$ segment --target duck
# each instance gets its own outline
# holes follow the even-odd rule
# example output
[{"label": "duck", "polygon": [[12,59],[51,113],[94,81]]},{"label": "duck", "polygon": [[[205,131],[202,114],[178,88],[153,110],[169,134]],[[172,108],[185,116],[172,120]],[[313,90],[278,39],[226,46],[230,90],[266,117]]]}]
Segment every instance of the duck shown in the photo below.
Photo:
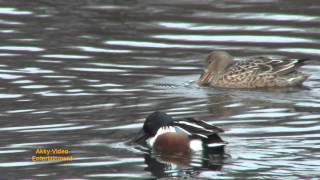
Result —
[{"label": "duck", "polygon": [[263,88],[286,87],[299,86],[310,76],[306,74],[298,71],[297,69],[305,63],[306,59],[271,58],[263,56],[253,56],[239,61],[235,61],[233,56],[231,56],[227,51],[213,51],[206,57],[205,66],[201,75],[197,83],[200,86],[210,86],[226,88]]},{"label": "duck", "polygon": [[162,154],[189,154],[193,152],[197,152],[207,150],[212,150],[218,152],[224,152],[224,147],[227,143],[221,139],[221,138],[218,134],[224,131],[222,128],[209,124],[205,121],[193,118],[188,118],[174,119],[166,113],[159,111],[157,111],[150,114],[146,119],[143,126],[140,137],[136,138],[136,142],[140,142],[142,141],[146,143],[148,147],[149,147],[156,152]]}]

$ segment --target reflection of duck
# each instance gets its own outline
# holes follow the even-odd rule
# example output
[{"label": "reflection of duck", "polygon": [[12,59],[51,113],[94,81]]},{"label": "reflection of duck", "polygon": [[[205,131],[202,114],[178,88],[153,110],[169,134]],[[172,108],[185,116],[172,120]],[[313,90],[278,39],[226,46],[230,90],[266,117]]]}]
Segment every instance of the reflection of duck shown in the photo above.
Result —
[{"label": "reflection of duck", "polygon": [[259,56],[249,58],[246,60],[238,61],[234,61],[231,55],[224,51],[212,51],[207,58],[205,68],[198,82],[199,85],[210,85],[219,87],[234,88],[250,88],[273,87],[286,87],[300,85],[308,78],[308,75],[301,73],[296,70],[298,67],[303,65],[304,60],[276,59],[272,59],[267,57]]},{"label": "reflection of duck", "polygon": [[185,178],[197,176],[199,174],[204,170],[219,171],[222,169],[224,159],[225,159],[223,154],[215,154],[214,156],[210,156],[206,153],[202,155],[198,154],[187,156],[178,156],[168,155],[160,154],[162,155],[157,154],[147,153],[144,158],[145,158],[145,162],[147,166],[145,170],[149,171],[158,178],[165,177],[174,177]]},{"label": "reflection of duck", "polygon": [[156,152],[163,154],[170,154],[179,155],[183,154],[187,155],[193,152],[198,151],[209,149],[216,151],[223,151],[224,147],[226,143],[216,134],[224,131],[221,128],[211,125],[201,120],[197,120],[192,118],[179,119],[175,120],[170,116],[162,112],[154,112],[146,118],[143,128],[143,132],[142,136],[137,139],[138,142],[145,142]]}]

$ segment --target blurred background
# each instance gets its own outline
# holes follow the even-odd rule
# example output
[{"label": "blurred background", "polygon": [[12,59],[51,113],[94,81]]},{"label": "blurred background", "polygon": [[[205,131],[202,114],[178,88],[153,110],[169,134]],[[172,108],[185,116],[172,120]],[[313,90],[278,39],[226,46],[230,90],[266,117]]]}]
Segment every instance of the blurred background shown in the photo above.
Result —
[{"label": "blurred background", "polygon": [[[40,0],[34,1],[0,0],[0,166],[0,179],[137,179],[168,178],[172,177],[192,179],[246,179],[255,178],[278,179],[309,179],[318,177],[320,168],[320,66],[316,64],[303,66],[300,70],[311,75],[302,88],[292,88],[272,90],[232,90],[198,87],[194,82],[199,78],[204,60],[211,50],[225,50],[239,58],[254,55],[284,56],[292,58],[310,58],[317,61],[320,57],[320,2],[315,0],[304,1],[298,0],[205,0],[191,1],[103,0],[74,0],[62,1]],[[222,138],[230,143],[226,146],[226,157],[211,167],[202,164],[196,167],[192,165],[176,166],[159,161],[130,143],[131,138],[139,131],[146,116],[156,110],[164,111],[175,117],[199,117],[226,130]],[[33,162],[31,158],[37,148],[60,148],[70,150],[73,161],[45,161]]]}]

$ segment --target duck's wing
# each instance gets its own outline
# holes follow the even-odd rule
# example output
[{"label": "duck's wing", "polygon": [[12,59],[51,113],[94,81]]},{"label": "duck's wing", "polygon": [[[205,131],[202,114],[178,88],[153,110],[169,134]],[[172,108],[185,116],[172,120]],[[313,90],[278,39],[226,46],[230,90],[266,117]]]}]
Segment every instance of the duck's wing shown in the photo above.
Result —
[{"label": "duck's wing", "polygon": [[295,72],[298,67],[302,66],[307,59],[296,59],[276,58],[272,58],[260,56],[255,56],[257,57],[252,57],[246,60],[236,62],[232,67],[230,67],[231,72],[239,74],[244,73],[242,74],[261,75],[265,74],[276,75],[285,75],[290,73]]},{"label": "duck's wing", "polygon": [[184,118],[186,119],[182,119],[174,121],[171,126],[173,126],[178,130],[179,130],[184,133],[185,133],[190,136],[198,137],[203,138],[208,138],[210,135],[218,133],[223,132],[223,129],[220,128],[207,123],[205,121],[192,118]]}]

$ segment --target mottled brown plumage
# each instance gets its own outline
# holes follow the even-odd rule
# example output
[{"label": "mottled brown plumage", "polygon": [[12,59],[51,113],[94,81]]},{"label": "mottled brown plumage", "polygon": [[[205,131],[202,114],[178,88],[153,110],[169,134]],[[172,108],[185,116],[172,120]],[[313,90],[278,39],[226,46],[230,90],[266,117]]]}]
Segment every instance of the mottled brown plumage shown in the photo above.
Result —
[{"label": "mottled brown plumage", "polygon": [[285,87],[301,85],[309,76],[300,72],[296,70],[299,66],[303,65],[304,60],[282,59],[274,59],[266,57],[260,56],[251,57],[245,60],[238,61],[234,61],[232,56],[224,51],[212,51],[207,58],[205,67],[203,72],[198,82],[199,85],[208,85],[220,87],[233,88],[252,88],[275,87]]}]

